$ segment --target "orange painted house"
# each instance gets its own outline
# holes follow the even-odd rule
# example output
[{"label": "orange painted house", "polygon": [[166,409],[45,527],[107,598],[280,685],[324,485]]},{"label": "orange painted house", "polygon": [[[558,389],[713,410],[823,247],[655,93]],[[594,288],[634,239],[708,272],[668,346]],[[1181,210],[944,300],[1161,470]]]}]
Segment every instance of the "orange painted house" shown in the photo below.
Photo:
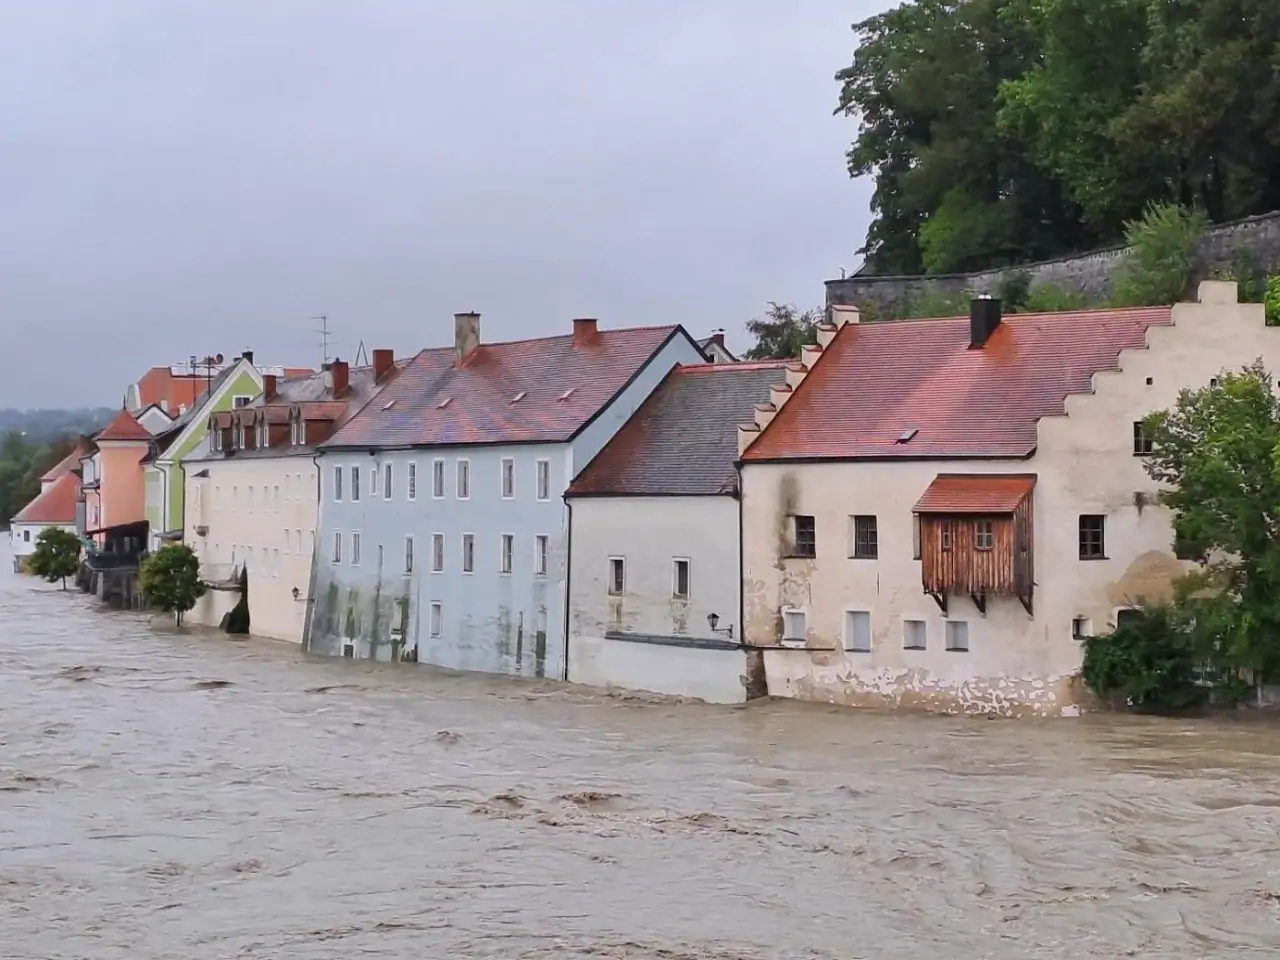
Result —
[{"label": "orange painted house", "polygon": [[92,531],[146,520],[143,460],[150,450],[151,434],[126,410],[122,410],[95,439],[97,447],[96,489],[85,489],[88,528]]}]

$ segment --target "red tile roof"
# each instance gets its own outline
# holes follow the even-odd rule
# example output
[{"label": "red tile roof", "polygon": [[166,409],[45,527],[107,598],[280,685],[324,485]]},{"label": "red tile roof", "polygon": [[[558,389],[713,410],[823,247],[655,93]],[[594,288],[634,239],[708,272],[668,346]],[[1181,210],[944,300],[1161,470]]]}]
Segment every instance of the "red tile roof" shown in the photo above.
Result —
[{"label": "red tile roof", "polygon": [[304,401],[297,404],[301,417],[306,420],[314,420],[337,421],[347,411],[348,403],[345,399],[333,400]]},{"label": "red tile roof", "polygon": [[736,487],[737,424],[753,419],[756,405],[769,402],[770,386],[783,380],[785,363],[781,361],[749,363],[721,363],[676,366],[569,488],[568,495],[625,495],[694,496],[724,494]]},{"label": "red tile roof", "polygon": [[68,455],[51,468],[40,478],[42,483],[52,482],[67,473],[71,472],[79,467],[80,461],[86,454],[86,448],[84,442],[80,441]]},{"label": "red tile roof", "polygon": [[150,441],[152,436],[128,411],[122,409],[111,422],[96,437],[96,441]]},{"label": "red tile roof", "polygon": [[13,523],[53,525],[73,525],[76,520],[76,505],[79,497],[80,479],[74,474],[69,472],[63,474],[11,519]]},{"label": "red tile roof", "polygon": [[1036,475],[982,474],[939,474],[912,509],[918,513],[981,514],[997,514],[1012,513],[1024,499],[1034,491]]},{"label": "red tile roof", "polygon": [[[1091,392],[1093,373],[1117,369],[1120,350],[1144,346],[1148,327],[1173,323],[1171,307],[1008,315],[981,349],[969,349],[969,318],[846,324],[828,345],[794,395],[746,451],[744,461],[807,459],[1025,457],[1034,451],[1040,417],[1063,414],[1068,394]],[[917,432],[906,442],[897,441],[912,429]]]},{"label": "red tile roof", "polygon": [[324,444],[323,448],[375,446],[404,447],[440,444],[563,442],[571,437],[607,404],[669,339],[686,335],[680,326],[668,326],[602,330],[575,346],[573,335],[479,345],[461,366],[456,366],[453,347],[422,350],[376,397]]}]

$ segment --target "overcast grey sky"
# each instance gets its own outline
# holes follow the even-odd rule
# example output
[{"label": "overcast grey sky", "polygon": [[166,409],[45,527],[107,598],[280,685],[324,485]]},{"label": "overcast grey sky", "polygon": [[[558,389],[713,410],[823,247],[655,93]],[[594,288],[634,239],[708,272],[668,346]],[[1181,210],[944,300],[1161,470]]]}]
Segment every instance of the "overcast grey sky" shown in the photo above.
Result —
[{"label": "overcast grey sky", "polygon": [[328,314],[338,355],[351,356],[359,340],[405,353],[451,341],[453,311],[477,309],[485,341],[567,332],[573,316],[598,316],[604,326],[682,322],[697,336],[724,326],[734,347],[747,343],[743,323],[772,299],[817,305],[824,280],[853,265],[865,231],[870,184],[849,181],[843,158],[854,123],[831,114],[838,91],[832,76],[853,54],[852,22],[889,4],[882,0],[29,0],[0,1],[0,407],[117,404],[125,386],[152,365],[252,347],[261,362],[312,366],[321,360],[313,316]]}]

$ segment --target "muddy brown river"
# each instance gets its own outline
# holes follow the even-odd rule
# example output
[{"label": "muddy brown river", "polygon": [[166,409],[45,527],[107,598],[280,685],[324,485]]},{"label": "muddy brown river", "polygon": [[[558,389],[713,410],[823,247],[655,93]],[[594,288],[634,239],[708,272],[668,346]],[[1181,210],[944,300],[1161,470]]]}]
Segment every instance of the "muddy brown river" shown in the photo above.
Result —
[{"label": "muddy brown river", "polygon": [[426,669],[309,660],[287,646],[153,627],[140,615],[98,612],[89,599],[0,571],[0,956],[7,960],[299,958],[627,958],[661,960],[1144,958],[1276,957],[1280,940],[1280,730],[1257,722],[1188,722],[1104,718],[1038,723],[899,716],[775,702],[730,709],[614,697],[560,685],[441,675]]}]

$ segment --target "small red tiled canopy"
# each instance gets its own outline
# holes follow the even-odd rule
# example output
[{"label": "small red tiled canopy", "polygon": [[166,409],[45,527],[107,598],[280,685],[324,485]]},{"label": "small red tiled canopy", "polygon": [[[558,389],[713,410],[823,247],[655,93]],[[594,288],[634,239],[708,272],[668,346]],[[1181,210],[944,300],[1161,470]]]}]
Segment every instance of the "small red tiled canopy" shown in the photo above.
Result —
[{"label": "small red tiled canopy", "polygon": [[1020,503],[1034,491],[1036,475],[982,474],[941,474],[935,478],[913,509],[915,513],[938,514],[1012,514]]}]

